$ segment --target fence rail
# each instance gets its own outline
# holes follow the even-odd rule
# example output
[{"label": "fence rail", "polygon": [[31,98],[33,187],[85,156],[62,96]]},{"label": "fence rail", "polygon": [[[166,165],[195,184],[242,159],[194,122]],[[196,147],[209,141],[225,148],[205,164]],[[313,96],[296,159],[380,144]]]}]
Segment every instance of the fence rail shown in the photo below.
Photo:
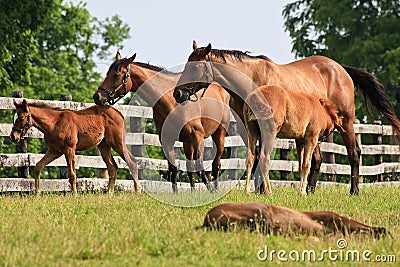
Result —
[{"label": "fence rail", "polygon": [[[382,136],[389,136],[392,141],[393,130],[391,126],[386,125],[364,124],[355,124],[355,131],[359,138],[360,147],[363,155],[373,155],[377,159],[372,166],[360,165],[360,175],[366,176],[371,175],[377,175],[379,181],[382,174],[389,173],[393,175],[395,181],[400,170],[400,149],[398,145],[394,144],[381,144]],[[321,167],[321,173],[333,176],[337,174],[344,175],[350,175],[350,166],[348,165],[335,163],[333,155],[339,155],[346,156],[347,152],[345,146],[339,144],[323,142],[320,146],[322,152],[327,155],[331,155],[333,159],[329,162],[324,162]],[[15,167],[25,167],[34,166],[44,154],[34,154],[27,151],[23,153],[5,153],[0,150],[0,168]],[[142,132],[128,132],[126,138],[127,145],[137,147],[152,146],[161,147],[158,135]],[[126,105],[114,105],[124,116],[133,119],[152,119],[152,109],[149,107]],[[167,170],[167,161],[158,159],[149,158],[142,155],[141,157],[137,157],[139,169],[162,170]],[[270,170],[275,170],[283,172],[281,173],[297,172],[298,164],[296,160],[279,159],[271,161]],[[90,156],[76,155],[76,163],[77,167],[84,167],[105,168],[105,165],[100,156]],[[91,106],[94,104],[69,101],[56,101],[30,100],[31,101],[44,102],[49,105],[66,109],[77,110]],[[222,159],[222,170],[237,170],[245,168],[245,158]],[[294,140],[282,139],[277,139],[275,143],[275,148],[284,151],[289,151],[296,148]],[[225,143],[225,147],[236,148],[244,148],[244,142],[238,135],[226,137]],[[11,110],[14,108],[13,99],[15,98],[0,97],[0,109],[5,110]],[[374,135],[380,141],[375,144],[365,145],[361,144],[361,135]],[[0,123],[0,136],[9,136],[13,124],[5,123]],[[31,128],[26,135],[27,138],[43,138],[43,134],[34,128]],[[48,165],[61,167],[66,166],[64,157],[61,157]],[[122,168],[127,168],[125,162],[119,157],[115,157],[118,165]],[[180,169],[184,171],[186,167],[185,161],[180,160],[176,162]],[[209,148],[213,147],[212,139],[208,138],[205,143],[205,147]],[[207,160],[204,165],[207,171],[211,169],[211,161]],[[390,161],[382,161],[382,155],[389,155]],[[182,147],[182,142],[176,142],[175,147]],[[232,122],[235,122],[232,115]]]}]

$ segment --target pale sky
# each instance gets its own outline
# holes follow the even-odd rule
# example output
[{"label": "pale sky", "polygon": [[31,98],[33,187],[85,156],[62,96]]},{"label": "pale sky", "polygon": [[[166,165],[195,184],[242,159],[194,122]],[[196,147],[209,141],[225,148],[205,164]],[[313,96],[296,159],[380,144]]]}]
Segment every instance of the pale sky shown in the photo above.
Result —
[{"label": "pale sky", "polygon": [[[123,57],[127,57],[137,52],[136,60],[168,68],[185,63],[192,50],[192,41],[196,40],[199,46],[204,46],[211,42],[213,48],[226,49],[234,49],[251,52],[255,55],[262,54],[266,55],[278,63],[287,63],[294,60],[294,56],[291,52],[291,43],[288,33],[284,32],[282,14],[283,6],[294,0],[237,1],[231,0],[203,0],[199,1],[183,0],[164,1],[160,0],[120,0],[116,1],[102,0],[82,0],[87,3],[86,7],[92,15],[101,20],[118,14],[122,20],[129,25],[131,38],[124,42],[124,48],[120,50]],[[104,74],[113,61],[112,57],[109,61],[96,61],[99,72]],[[80,0],[73,0],[75,4]]]}]

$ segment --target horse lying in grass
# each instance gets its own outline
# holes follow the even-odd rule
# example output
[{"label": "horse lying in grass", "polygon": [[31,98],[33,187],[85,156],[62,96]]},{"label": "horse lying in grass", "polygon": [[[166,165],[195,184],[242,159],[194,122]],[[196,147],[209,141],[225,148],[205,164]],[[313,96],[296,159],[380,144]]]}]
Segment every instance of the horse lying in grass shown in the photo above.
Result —
[{"label": "horse lying in grass", "polygon": [[353,233],[368,234],[375,238],[379,238],[389,233],[384,227],[372,227],[333,212],[303,212],[285,207],[269,205],[261,203],[249,202],[243,203],[226,203],[218,205],[210,210],[206,215],[204,220],[203,227],[212,230],[229,230],[238,227],[248,228],[251,230],[257,230],[264,234],[285,235],[291,236],[304,234],[313,235],[334,234],[341,233],[346,236]]},{"label": "horse lying in grass", "polygon": [[310,171],[311,159],[314,150],[318,143],[318,139],[323,135],[327,135],[333,131],[335,127],[341,132],[344,132],[341,119],[338,115],[335,107],[326,99],[302,92],[290,92],[278,86],[262,86],[258,90],[254,91],[247,97],[244,112],[246,127],[248,134],[249,142],[246,172],[246,184],[245,193],[250,194],[250,181],[251,171],[254,163],[255,151],[257,141],[261,140],[260,147],[259,162],[263,179],[262,185],[259,187],[261,193],[272,193],[268,172],[269,161],[275,138],[293,138],[296,142],[296,148],[298,153],[299,169],[299,173],[301,181],[300,190],[300,195],[306,195],[306,187],[307,177]]},{"label": "horse lying in grass", "polygon": [[16,117],[11,132],[10,137],[13,142],[19,142],[22,137],[26,134],[27,130],[33,126],[44,134],[44,140],[49,149],[44,156],[36,165],[34,170],[35,182],[35,193],[39,193],[39,187],[40,175],[44,167],[64,154],[68,167],[68,176],[71,187],[71,191],[75,194],[77,193],[76,182],[75,151],[80,151],[89,150],[97,146],[100,151],[102,158],[106,164],[109,175],[109,181],[108,190],[111,194],[114,190],[117,172],[118,167],[113,157],[111,148],[115,150],[128,165],[134,180],[134,184],[136,192],[140,192],[140,186],[138,182],[138,173],[136,160],[127,149],[125,145],[125,129],[124,118],[120,112],[109,106],[94,106],[79,111],[65,110],[54,108],[42,103],[27,103],[25,99],[21,103],[17,103],[14,99],[14,103],[16,110]]}]

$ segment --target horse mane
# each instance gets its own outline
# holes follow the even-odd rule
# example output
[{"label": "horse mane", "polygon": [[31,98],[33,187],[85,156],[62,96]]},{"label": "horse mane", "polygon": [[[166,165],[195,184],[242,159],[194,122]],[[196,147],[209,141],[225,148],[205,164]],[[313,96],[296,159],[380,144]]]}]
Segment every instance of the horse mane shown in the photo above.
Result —
[{"label": "horse mane", "polygon": [[248,51],[245,51],[245,52],[237,50],[231,50],[215,49],[211,49],[211,53],[218,58],[222,58],[225,62],[226,60],[225,55],[231,56],[241,61],[244,58],[261,59],[266,60],[272,62],[272,60],[268,57],[264,55],[260,55],[254,56],[249,54],[252,52]]},{"label": "horse mane", "polygon": [[48,104],[44,102],[34,101],[36,102],[27,102],[28,106],[30,107],[43,108],[57,110],[65,110],[59,107],[55,107]]},{"label": "horse mane", "polygon": [[166,71],[166,69],[162,67],[157,66],[146,63],[140,62],[133,62],[133,64],[138,66],[142,68],[144,68],[158,72],[162,71]]},{"label": "horse mane", "polygon": [[[166,74],[170,74],[173,75],[180,74],[178,73],[172,72],[163,67],[161,67],[142,62],[134,62],[131,64],[133,64],[141,68],[143,68],[157,72],[162,72]],[[112,69],[116,71],[118,70],[120,65],[123,61],[125,59],[123,59],[113,62],[109,68],[110,71]]]}]

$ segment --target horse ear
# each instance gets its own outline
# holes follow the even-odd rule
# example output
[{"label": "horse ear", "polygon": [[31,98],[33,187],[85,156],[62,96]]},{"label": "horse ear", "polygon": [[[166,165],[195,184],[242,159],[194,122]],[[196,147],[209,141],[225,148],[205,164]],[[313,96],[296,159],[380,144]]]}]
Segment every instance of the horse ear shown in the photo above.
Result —
[{"label": "horse ear", "polygon": [[136,52],[133,56],[128,59],[129,63],[129,64],[133,62],[136,57]]},{"label": "horse ear", "polygon": [[196,50],[198,48],[197,43],[194,39],[193,42],[193,46],[192,44],[193,50]]},{"label": "horse ear", "polygon": [[131,64],[136,57],[136,52],[133,56],[127,59],[124,59],[123,64],[122,62],[121,67],[127,68],[129,64]]},{"label": "horse ear", "polygon": [[115,57],[116,61],[117,61],[121,59],[121,53],[120,55],[119,51],[117,51],[116,58]]},{"label": "horse ear", "polygon": [[211,43],[209,43],[205,49],[205,55],[209,54],[211,52],[212,46],[211,48]]},{"label": "horse ear", "polygon": [[28,105],[26,100],[24,98],[22,102],[22,107],[25,112],[26,112],[30,111],[28,109]]}]

